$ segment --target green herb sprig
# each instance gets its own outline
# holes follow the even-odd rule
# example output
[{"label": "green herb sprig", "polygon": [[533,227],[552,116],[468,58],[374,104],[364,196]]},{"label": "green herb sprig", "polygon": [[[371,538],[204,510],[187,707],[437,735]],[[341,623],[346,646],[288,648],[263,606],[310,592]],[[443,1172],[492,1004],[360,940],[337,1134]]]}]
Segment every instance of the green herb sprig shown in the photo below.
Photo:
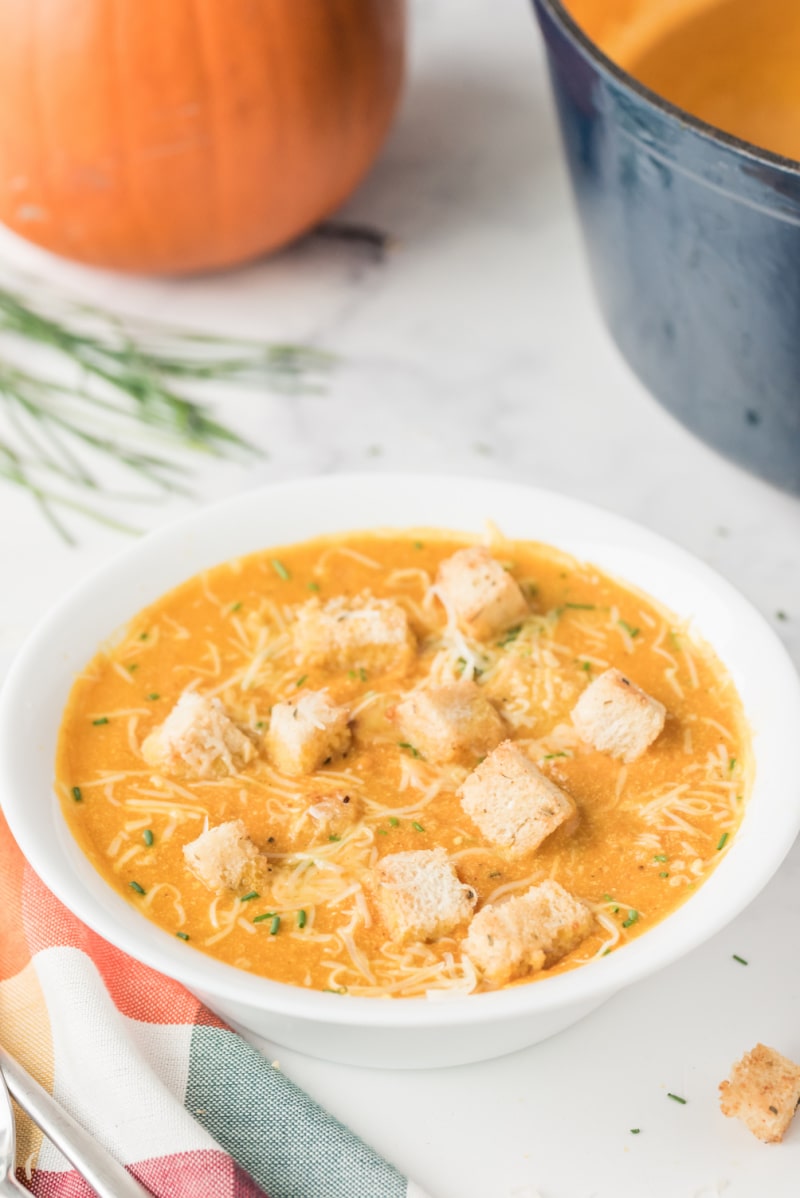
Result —
[{"label": "green herb sprig", "polygon": [[[194,333],[143,320],[123,319],[108,311],[55,294],[38,281],[21,276],[11,285],[0,288],[0,478],[29,492],[60,535],[71,544],[75,539],[63,516],[70,512],[126,532],[136,532],[108,510],[108,500],[156,501],[166,493],[188,493],[189,466],[179,456],[187,451],[244,459],[260,453],[251,443],[217,420],[210,405],[186,391],[230,380],[280,393],[319,390],[320,377],[332,367],[332,357],[313,347]],[[111,463],[123,466],[142,493],[128,494],[103,479]]]}]

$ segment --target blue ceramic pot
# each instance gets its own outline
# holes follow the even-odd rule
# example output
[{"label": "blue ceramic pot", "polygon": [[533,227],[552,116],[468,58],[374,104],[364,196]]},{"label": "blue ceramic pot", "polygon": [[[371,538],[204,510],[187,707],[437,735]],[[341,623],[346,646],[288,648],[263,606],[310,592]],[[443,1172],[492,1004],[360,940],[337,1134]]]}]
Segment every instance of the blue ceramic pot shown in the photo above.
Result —
[{"label": "blue ceramic pot", "polygon": [[547,46],[550,72],[567,156],[600,305],[615,341],[642,381],[688,427],[728,455],[779,486],[800,493],[800,164],[735,139],[674,108],[617,67],[586,37],[557,0],[533,0]]}]

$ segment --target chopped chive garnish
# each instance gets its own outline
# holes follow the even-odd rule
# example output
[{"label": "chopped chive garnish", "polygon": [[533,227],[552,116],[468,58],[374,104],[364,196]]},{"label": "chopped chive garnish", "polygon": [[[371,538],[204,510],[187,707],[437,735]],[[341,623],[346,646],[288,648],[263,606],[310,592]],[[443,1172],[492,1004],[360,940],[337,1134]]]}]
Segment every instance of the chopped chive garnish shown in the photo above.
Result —
[{"label": "chopped chive garnish", "polygon": [[504,647],[511,643],[517,639],[522,630],[522,626],[520,624],[509,629],[506,633],[504,638],[499,642],[497,642],[498,647]]},{"label": "chopped chive garnish", "polygon": [[179,930],[176,934],[176,937],[184,941],[189,941],[190,938],[188,934]]},{"label": "chopped chive garnish", "polygon": [[275,935],[278,933],[280,926],[281,921],[280,916],[276,914],[273,916],[270,927],[270,934]]},{"label": "chopped chive garnish", "polygon": [[345,987],[335,988],[324,988],[322,992],[340,995],[343,995],[347,993],[347,988]]},{"label": "chopped chive garnish", "polygon": [[272,559],[271,563],[278,576],[284,581],[288,581],[290,578],[290,573],[282,562],[278,559]]},{"label": "chopped chive garnish", "polygon": [[136,881],[131,881],[128,886],[138,894],[144,896],[146,893],[145,889]]},{"label": "chopped chive garnish", "polygon": [[254,890],[252,890],[245,895],[240,897],[240,902],[244,903],[245,902],[251,901],[260,897],[260,894]]},{"label": "chopped chive garnish", "polygon": [[624,920],[622,925],[625,929],[637,922],[639,918],[639,911],[631,909],[628,914],[628,918]]},{"label": "chopped chive garnish", "polygon": [[415,549],[420,550],[424,548],[424,543],[421,541],[414,541],[413,545]]},{"label": "chopped chive garnish", "polygon": [[139,667],[139,663],[133,663],[128,664],[127,668],[129,672],[135,672]]},{"label": "chopped chive garnish", "polygon": [[378,829],[377,830],[378,834],[384,835],[388,835],[388,833],[386,829],[380,828]]},{"label": "chopped chive garnish", "polygon": [[80,787],[74,786],[72,789],[72,794],[74,801],[78,802],[82,801],[82,793]]},{"label": "chopped chive garnish", "polygon": [[560,757],[566,757],[570,756],[565,752],[561,751],[548,754],[544,756],[543,760],[548,760]]},{"label": "chopped chive garnish", "polygon": [[411,753],[414,758],[420,758],[421,754],[414,746],[407,742],[398,742],[398,747]]},{"label": "chopped chive garnish", "polygon": [[259,923],[267,920],[271,920],[275,918],[275,912],[265,912],[267,913],[262,913],[253,918],[253,923]]},{"label": "chopped chive garnish", "polygon": [[310,581],[307,585],[307,589],[313,592],[319,592],[320,588],[319,584],[314,581]]},{"label": "chopped chive garnish", "polygon": [[636,1135],[640,1134],[640,1129],[638,1128],[631,1128],[630,1130],[630,1134]]},{"label": "chopped chive garnish", "polygon": [[782,610],[778,610],[776,613],[776,618],[780,621],[784,622],[788,620],[788,616],[786,612]]},{"label": "chopped chive garnish", "polygon": [[500,871],[495,870],[489,873],[488,878],[493,879],[502,876]]},{"label": "chopped chive garnish", "polygon": [[258,720],[260,721],[256,721],[255,727],[258,729],[262,729],[266,726],[265,725],[264,721]]},{"label": "chopped chive garnish", "polygon": [[391,826],[395,827],[399,826],[399,820],[397,817],[391,816],[388,821]]},{"label": "chopped chive garnish", "polygon": [[733,772],[737,764],[737,759],[734,757],[729,757],[729,772]]},{"label": "chopped chive garnish", "polygon": [[653,861],[660,863],[666,863],[669,857],[665,854],[658,854],[653,857]]},{"label": "chopped chive garnish", "polygon": [[462,657],[458,657],[456,663],[459,668],[459,673],[463,673],[463,672],[467,665],[466,659]]},{"label": "chopped chive garnish", "polygon": [[359,676],[361,681],[366,683],[368,679],[368,675],[366,669],[360,666],[359,671]]},{"label": "chopped chive garnish", "polygon": [[565,602],[563,606],[567,609],[578,610],[596,610],[596,605],[589,603]]},{"label": "chopped chive garnish", "polygon": [[672,1100],[677,1102],[682,1105],[686,1105],[688,1101],[684,1098],[675,1094],[668,1092],[667,1097]]},{"label": "chopped chive garnish", "polygon": [[729,836],[728,832],[724,832],[721,836],[717,845],[717,851],[721,851],[724,847],[727,841]]},{"label": "chopped chive garnish", "polygon": [[337,834],[330,834],[328,840],[334,842],[338,842],[341,840],[341,836]]},{"label": "chopped chive garnish", "polygon": [[144,843],[147,847],[152,847],[154,840],[154,835],[151,829],[145,829],[142,834],[142,838]]},{"label": "chopped chive garnish", "polygon": [[607,893],[603,895],[603,897],[604,901],[608,902],[612,902],[614,901],[611,895]]},{"label": "chopped chive garnish", "polygon": [[411,825],[414,830],[418,832],[425,832],[424,827],[417,821],[412,821]]},{"label": "chopped chive garnish", "polygon": [[585,672],[590,672],[592,667],[591,663],[588,661],[582,661],[581,667]]},{"label": "chopped chive garnish", "polygon": [[735,796],[735,800],[737,803],[742,801],[743,797],[740,793]]},{"label": "chopped chive garnish", "polygon": [[145,632],[140,633],[138,638],[140,641],[144,641],[148,639],[149,634],[147,631],[143,631]]},{"label": "chopped chive garnish", "polygon": [[604,956],[610,954],[611,950],[611,947],[609,947],[605,949],[601,955]]},{"label": "chopped chive garnish", "polygon": [[160,698],[160,694],[156,692],[151,692],[146,696],[147,700],[151,701],[155,701]]},{"label": "chopped chive garnish", "polygon": [[623,619],[619,619],[618,622],[619,626],[625,630],[631,638],[637,637],[640,633],[640,629],[632,625]]},{"label": "chopped chive garnish", "polygon": [[242,609],[242,601],[238,601],[231,605],[230,610],[229,608],[230,613],[234,613]]},{"label": "chopped chive garnish", "polygon": [[295,685],[298,688],[302,686],[308,679],[308,675],[304,674],[296,680]]},{"label": "chopped chive garnish", "polygon": [[658,876],[663,879],[667,878],[670,876],[668,871],[661,871]]},{"label": "chopped chive garnish", "polygon": [[92,720],[92,724],[95,726],[105,725],[109,723],[108,717],[101,717]]},{"label": "chopped chive garnish", "polygon": [[742,965],[746,966],[748,965],[748,961],[744,959],[740,956],[734,953],[732,956],[733,959]]},{"label": "chopped chive garnish", "polygon": [[302,929],[306,926],[307,918],[307,914],[304,909],[300,909],[297,913],[297,918],[296,920],[298,928]]}]

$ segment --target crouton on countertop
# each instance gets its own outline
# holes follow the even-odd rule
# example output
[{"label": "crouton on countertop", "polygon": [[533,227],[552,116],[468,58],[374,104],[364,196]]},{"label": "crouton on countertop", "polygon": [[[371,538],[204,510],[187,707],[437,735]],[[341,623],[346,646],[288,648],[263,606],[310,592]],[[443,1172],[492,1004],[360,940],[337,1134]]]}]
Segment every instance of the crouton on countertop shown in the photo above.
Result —
[{"label": "crouton on countertop", "polygon": [[324,603],[315,597],[298,609],[292,629],[293,642],[297,661],[306,665],[337,669],[356,668],[386,670],[404,670],[409,667],[416,651],[416,642],[404,607],[392,600],[375,598],[367,594],[354,597],[337,596]]},{"label": "crouton on countertop", "polygon": [[528,604],[517,582],[483,546],[473,546],[458,551],[440,564],[437,577],[437,585],[446,606],[453,611],[459,628],[467,635],[479,640],[485,640],[500,633],[523,620],[529,613]]},{"label": "crouton on countertop", "polygon": [[250,838],[246,827],[241,820],[233,820],[209,829],[183,847],[183,854],[189,868],[204,885],[213,890],[236,889],[240,886],[250,866],[259,856],[258,849]]},{"label": "crouton on countertop", "polygon": [[550,967],[580,944],[593,931],[594,917],[589,908],[554,881],[549,880],[531,888],[524,894],[484,907],[473,919],[463,946],[467,955],[489,983],[499,986],[535,971]]},{"label": "crouton on countertop", "polygon": [[256,756],[256,748],[249,736],[229,717],[223,703],[217,698],[210,698],[194,692],[185,692],[178,700],[164,722],[145,739],[141,747],[144,760],[169,772],[199,779],[206,779],[237,772]]},{"label": "crouton on countertop", "polygon": [[466,779],[458,791],[462,808],[477,826],[486,839],[516,855],[533,851],[564,822],[577,814],[572,798],[541,772],[512,742],[507,740],[501,743]]},{"label": "crouton on countertop", "polygon": [[440,847],[433,850],[420,850],[395,853],[381,859],[374,869],[375,896],[383,919],[393,939],[399,942],[411,940],[430,941],[446,936],[456,927],[470,918],[477,896],[473,889],[461,883],[445,850]]},{"label": "crouton on countertop", "polygon": [[618,669],[612,668],[607,670],[591,683],[581,696],[572,712],[573,723],[581,738],[598,750],[620,758],[627,763],[641,756],[663,730],[666,716],[666,707],[637,686]]},{"label": "crouton on countertop", "polygon": [[332,703],[325,690],[319,691],[301,691],[296,699],[275,704],[272,708],[266,742],[269,756],[277,768],[284,773],[295,775],[312,773],[330,759],[347,751],[351,742],[349,708]]},{"label": "crouton on countertop", "polygon": [[800,1098],[800,1067],[773,1049],[760,1043],[733,1065],[730,1078],[719,1085],[721,1110],[726,1116],[739,1118],[756,1137],[768,1144],[781,1141],[793,1118]]},{"label": "crouton on countertop", "polygon": [[420,751],[427,760],[436,763],[447,763],[466,754],[474,759],[486,755],[507,735],[506,726],[495,708],[479,687],[473,681],[460,681],[450,684],[413,691],[396,706],[393,717],[400,727],[404,739]]},{"label": "crouton on countertop", "polygon": [[327,794],[315,796],[296,822],[296,834],[320,840],[324,840],[341,836],[352,828],[363,816],[363,804],[357,795],[341,791]]}]

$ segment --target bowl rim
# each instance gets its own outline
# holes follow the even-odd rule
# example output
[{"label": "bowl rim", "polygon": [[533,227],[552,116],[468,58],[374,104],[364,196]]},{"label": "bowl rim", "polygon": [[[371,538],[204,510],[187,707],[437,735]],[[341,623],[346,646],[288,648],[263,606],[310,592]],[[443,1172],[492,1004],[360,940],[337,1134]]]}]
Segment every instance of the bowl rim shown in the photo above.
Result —
[{"label": "bowl rim", "polygon": [[[533,1015],[601,998],[677,960],[719,931],[760,892],[782,863],[800,829],[800,774],[795,770],[790,735],[781,740],[771,721],[790,729],[800,724],[800,679],[785,647],[762,615],[730,583],[685,550],[639,524],[590,503],[524,484],[470,476],[390,474],[337,474],[269,484],[197,510],[129,546],[90,573],[60,599],[31,634],[13,662],[0,695],[0,805],[20,848],[45,885],[83,922],[122,951],[178,981],[213,1006],[214,999],[321,1024],[392,1029],[472,1025]],[[777,749],[777,765],[769,757],[767,774],[780,778],[781,799],[759,779],[763,773],[756,745],[757,772],[743,827],[756,798],[774,817],[756,851],[738,835],[723,859],[694,895],[646,933],[607,956],[556,976],[494,992],[432,1001],[422,997],[380,1002],[372,998],[351,996],[339,1003],[330,995],[250,974],[187,947],[135,910],[88,866],[104,892],[102,902],[76,877],[62,839],[88,864],[70,833],[54,790],[31,803],[26,777],[31,770],[24,735],[30,706],[37,703],[34,663],[59,643],[75,612],[94,602],[101,630],[95,645],[114,631],[101,619],[103,588],[119,587],[143,564],[167,556],[171,572],[176,548],[189,533],[203,535],[264,502],[283,512],[298,503],[324,503],[325,520],[339,501],[360,517],[346,528],[364,527],[359,514],[392,503],[392,493],[412,486],[432,496],[444,491],[467,497],[487,515],[503,503],[527,503],[533,512],[550,511],[556,522],[584,524],[611,544],[665,565],[702,594],[719,600],[746,637],[763,655],[768,694],[777,696],[764,733],[767,744]],[[55,811],[55,838],[41,837],[41,810]],[[741,858],[749,867],[730,895],[731,864]],[[420,521],[399,525],[383,520],[372,528],[420,528]],[[597,565],[609,574],[626,577],[602,563],[604,544],[599,540]],[[282,543],[272,538],[258,543],[265,549]],[[128,619],[143,605],[132,600]],[[726,902],[713,905],[720,887]],[[190,576],[179,572],[170,587]],[[460,531],[475,533],[466,520]],[[58,728],[48,742],[54,749]],[[446,526],[434,515],[436,528]],[[535,517],[530,539],[536,539]]]},{"label": "bowl rim", "polygon": [[561,0],[533,0],[534,5],[545,9],[588,59],[592,60],[600,73],[612,79],[637,97],[701,136],[739,155],[800,178],[800,158],[794,159],[764,148],[714,126],[668,100],[649,88],[612,60],[584,31]]}]

